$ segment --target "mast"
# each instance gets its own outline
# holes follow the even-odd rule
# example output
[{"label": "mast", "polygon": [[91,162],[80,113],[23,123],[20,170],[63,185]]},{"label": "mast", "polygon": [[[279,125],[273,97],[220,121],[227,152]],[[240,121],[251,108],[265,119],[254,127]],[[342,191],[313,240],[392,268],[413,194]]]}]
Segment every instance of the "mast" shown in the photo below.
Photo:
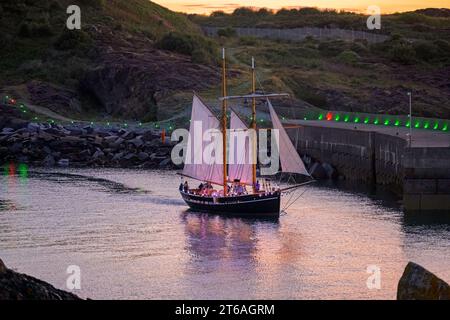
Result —
[{"label": "mast", "polygon": [[[252,119],[251,128],[253,129],[253,133],[254,135],[252,141],[253,145],[252,146],[253,153],[252,166],[253,164],[252,173],[252,183],[253,189],[255,192],[256,180],[256,163],[257,155],[256,134],[256,97],[252,97]],[[256,81],[255,64],[255,60],[253,56],[252,59],[252,95],[256,95]]]},{"label": "mast", "polygon": [[[223,149],[223,192],[224,196],[227,196],[227,144],[226,146],[227,138],[227,120],[226,116],[227,102],[225,99],[222,102],[222,127]],[[223,59],[222,68],[222,96],[225,97],[227,96],[226,70],[226,64],[225,47],[222,50],[222,61]]]}]

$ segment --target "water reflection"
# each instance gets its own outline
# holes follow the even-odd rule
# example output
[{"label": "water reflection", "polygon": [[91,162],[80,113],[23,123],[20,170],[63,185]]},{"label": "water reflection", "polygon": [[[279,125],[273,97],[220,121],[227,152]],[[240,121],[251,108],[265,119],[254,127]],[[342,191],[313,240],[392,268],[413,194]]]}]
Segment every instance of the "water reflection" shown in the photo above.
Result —
[{"label": "water reflection", "polygon": [[[219,262],[222,267],[230,263],[234,264],[238,261],[250,268],[256,265],[258,258],[258,229],[263,228],[273,234],[278,229],[279,225],[278,221],[262,220],[253,220],[238,218],[230,218],[187,211],[182,214],[182,220],[184,224],[188,248],[194,268],[204,268],[204,272],[213,271],[216,265],[211,264],[211,261]],[[210,264],[203,265],[206,260]]]}]

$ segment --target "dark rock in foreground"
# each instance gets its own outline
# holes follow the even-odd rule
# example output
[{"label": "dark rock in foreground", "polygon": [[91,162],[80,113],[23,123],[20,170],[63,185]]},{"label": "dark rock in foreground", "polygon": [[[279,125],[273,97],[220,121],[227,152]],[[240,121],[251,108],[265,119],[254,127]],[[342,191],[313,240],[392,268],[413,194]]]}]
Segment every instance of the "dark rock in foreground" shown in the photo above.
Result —
[{"label": "dark rock in foreground", "polygon": [[397,297],[398,300],[450,300],[450,285],[419,265],[412,262],[409,262],[398,284]]},{"label": "dark rock in foreground", "polygon": [[7,268],[0,258],[0,300],[82,300],[74,294],[60,290],[45,282],[24,274],[21,274]]}]

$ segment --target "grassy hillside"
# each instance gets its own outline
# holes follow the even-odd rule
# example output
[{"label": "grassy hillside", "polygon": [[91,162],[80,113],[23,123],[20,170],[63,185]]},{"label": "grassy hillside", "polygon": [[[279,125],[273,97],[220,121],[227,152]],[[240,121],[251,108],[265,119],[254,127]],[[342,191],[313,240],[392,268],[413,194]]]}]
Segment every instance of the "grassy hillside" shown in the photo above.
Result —
[{"label": "grassy hillside", "polygon": [[[133,97],[133,87],[138,86],[134,83],[132,67],[138,66],[143,70],[136,70],[136,77],[140,72],[148,74],[147,82],[161,82],[161,76],[181,78],[177,73],[192,68],[195,76],[195,70],[201,70],[196,64],[215,67],[218,53],[214,42],[204,37],[199,27],[185,16],[171,11],[147,0],[42,0],[38,1],[22,0],[3,0],[0,4],[0,47],[0,92],[15,94],[31,103],[51,101],[53,96],[62,97],[66,100],[54,107],[53,111],[80,118],[112,114],[115,118],[141,115],[142,111],[126,113],[111,111],[108,101],[99,101],[98,90],[91,91],[82,84],[90,74],[99,68],[114,67],[111,63],[118,63],[116,59],[121,59],[121,66],[115,71],[127,74],[126,78],[100,79],[108,82],[111,90],[122,83],[127,82],[120,90],[127,90],[123,94],[123,100],[128,94],[130,104],[143,104],[137,109],[150,108],[157,103],[150,90],[146,99],[141,92]],[[81,7],[82,27],[80,31],[69,31],[66,27],[66,8],[71,4],[77,4]],[[198,86],[187,79],[186,84],[166,82],[164,97],[171,92],[185,91],[189,92]],[[174,66],[174,74],[168,73],[169,68],[162,69],[167,63]],[[73,108],[68,105],[75,99],[78,108]],[[33,93],[37,98],[32,100]]]},{"label": "grassy hillside", "polygon": [[450,10],[438,10],[428,9],[410,13],[382,16],[382,32],[389,35],[388,41],[376,44],[370,44],[365,41],[346,42],[338,39],[321,40],[308,38],[301,42],[260,39],[248,37],[237,37],[233,32],[233,27],[243,27],[250,26],[286,28],[307,26],[353,28],[365,29],[365,16],[351,13],[341,13],[312,9],[294,10],[271,13],[263,10],[257,12],[246,9],[238,9],[232,14],[215,13],[210,16],[191,16],[192,20],[202,25],[221,27],[221,37],[217,38],[223,45],[233,49],[236,66],[248,64],[252,56],[256,57],[262,82],[266,88],[292,92],[295,98],[321,108],[338,110],[404,114],[408,112],[408,101],[407,92],[412,91],[413,95],[414,113],[421,116],[450,118],[450,44],[448,39],[450,32],[444,32],[450,25]]}]

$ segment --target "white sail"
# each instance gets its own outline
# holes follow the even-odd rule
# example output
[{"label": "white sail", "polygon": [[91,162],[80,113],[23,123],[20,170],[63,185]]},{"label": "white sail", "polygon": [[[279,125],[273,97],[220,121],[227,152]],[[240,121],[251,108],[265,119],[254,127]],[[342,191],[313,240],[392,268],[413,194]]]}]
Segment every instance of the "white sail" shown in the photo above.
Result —
[{"label": "white sail", "polygon": [[267,100],[269,107],[273,128],[279,130],[279,150],[281,166],[283,172],[297,173],[302,175],[311,176],[306,169],[304,164],[285,130],[281,122],[272,105],[269,100]]},{"label": "white sail", "polygon": [[195,94],[194,96],[192,106],[191,120],[184,167],[183,171],[183,175],[199,180],[219,184],[223,184],[223,161],[222,156],[223,152],[221,136],[215,139],[216,143],[215,148],[216,152],[215,156],[215,160],[205,159],[204,153],[211,145],[211,141],[205,141],[204,136],[205,132],[212,129],[216,129],[219,134],[220,123],[216,116],[211,111]]},{"label": "white sail", "polygon": [[229,165],[228,170],[229,181],[233,181],[238,178],[243,183],[250,185],[252,184],[252,162],[253,156],[252,149],[253,137],[247,126],[239,117],[235,112],[231,111],[230,126],[229,136],[228,161]]}]

